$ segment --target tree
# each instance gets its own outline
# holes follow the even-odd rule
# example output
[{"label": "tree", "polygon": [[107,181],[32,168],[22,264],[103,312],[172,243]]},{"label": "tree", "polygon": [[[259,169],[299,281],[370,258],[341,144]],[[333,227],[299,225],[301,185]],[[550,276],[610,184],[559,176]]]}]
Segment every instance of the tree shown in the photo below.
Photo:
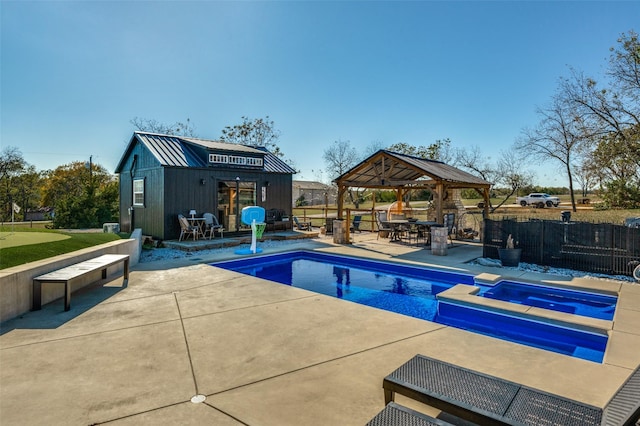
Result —
[{"label": "tree", "polygon": [[532,174],[525,169],[524,162],[524,158],[517,156],[515,150],[510,150],[506,151],[501,151],[496,167],[497,172],[495,176],[496,178],[495,184],[499,184],[511,190],[497,206],[491,208],[492,212],[500,207],[521,188],[531,185],[532,179]]},{"label": "tree", "polygon": [[591,162],[588,157],[581,157],[574,169],[573,174],[576,182],[580,188],[582,198],[587,197],[588,193],[594,186],[598,180]]},{"label": "tree", "polygon": [[[16,185],[19,178],[29,166],[24,159],[21,152],[17,147],[7,146],[2,151],[0,158],[0,184],[2,192],[0,195],[0,200],[3,206],[1,216],[3,221],[9,220],[12,216],[13,203],[18,200],[19,191]],[[25,208],[28,206],[20,206]],[[26,211],[23,208],[22,212]]]},{"label": "tree", "polygon": [[[632,204],[640,204],[640,200],[634,187],[638,181],[621,180],[617,175],[621,170],[615,171],[609,166],[616,165],[617,170],[637,166],[637,159],[640,155],[638,131],[640,127],[640,41],[636,32],[630,31],[617,40],[619,46],[610,48],[609,65],[606,74],[608,78],[604,85],[599,84],[595,79],[573,70],[571,76],[563,80],[562,85],[567,101],[572,103],[575,115],[580,117],[588,131],[592,136],[592,155],[591,162],[596,169],[604,197],[615,203],[623,198],[622,193],[632,198]],[[605,193],[614,188],[617,194],[609,197]],[[601,168],[598,162],[604,160],[607,166]]]},{"label": "tree", "polygon": [[333,143],[330,147],[324,150],[323,156],[326,166],[327,172],[332,180],[343,174],[355,165],[359,159],[358,151],[353,147],[352,148],[350,141],[338,140]]},{"label": "tree", "polygon": [[640,208],[640,125],[623,131],[624,136],[611,133],[601,138],[596,148],[591,154],[589,172],[598,177],[599,181],[606,187],[602,194],[606,204],[612,207],[631,208]]},{"label": "tree", "polygon": [[27,211],[32,208],[40,206],[42,179],[42,174],[36,171],[35,166],[29,164],[21,173],[12,179],[13,194],[13,198],[17,205],[21,207],[22,218],[24,218]]},{"label": "tree", "polygon": [[364,157],[366,158],[374,154],[380,150],[385,149],[386,149],[384,143],[380,140],[375,140],[370,142],[370,144],[365,147],[364,153]]},{"label": "tree", "polygon": [[436,140],[434,143],[427,146],[422,145],[416,146],[401,142],[393,144],[387,149],[390,151],[419,158],[441,161],[449,164],[453,162],[453,156],[451,148],[451,142],[449,138],[441,140]]},{"label": "tree", "polygon": [[[340,176],[353,167],[358,162],[359,158],[357,150],[353,147],[351,145],[350,141],[337,140],[331,146],[324,151],[323,156],[327,168],[327,172],[332,180]],[[359,204],[362,200],[362,196],[358,188],[348,188],[348,194],[352,203],[358,208]]]},{"label": "tree", "polygon": [[185,123],[179,122],[172,124],[161,123],[154,119],[143,119],[135,116],[130,122],[137,130],[146,132],[189,137],[197,137],[195,130],[189,118],[187,118]]},{"label": "tree", "polygon": [[524,129],[515,146],[519,151],[543,162],[551,158],[560,162],[568,178],[573,211],[576,211],[573,183],[574,157],[584,144],[588,142],[592,137],[581,116],[576,114],[572,103],[567,101],[565,93],[560,92],[553,97],[550,107],[536,109],[540,120],[539,124],[534,128]]},{"label": "tree", "polygon": [[460,167],[467,170],[476,175],[489,182],[495,182],[498,178],[498,171],[495,165],[491,164],[491,159],[483,155],[479,147],[476,145],[468,149],[461,148],[456,151],[456,158],[455,162]]},{"label": "tree", "polygon": [[75,162],[58,167],[53,171],[47,172],[43,190],[43,203],[53,207],[55,212],[53,223],[55,228],[91,228],[100,227],[102,223],[117,220],[118,216],[118,188],[117,181],[113,175],[109,174],[105,168],[93,162],[90,171],[84,162]]},{"label": "tree", "polygon": [[275,128],[274,121],[267,116],[264,118],[250,119],[247,117],[243,116],[241,125],[227,126],[222,130],[221,140],[226,142],[245,145],[263,147],[275,155],[282,157],[284,156],[277,144],[280,136],[280,131]]}]

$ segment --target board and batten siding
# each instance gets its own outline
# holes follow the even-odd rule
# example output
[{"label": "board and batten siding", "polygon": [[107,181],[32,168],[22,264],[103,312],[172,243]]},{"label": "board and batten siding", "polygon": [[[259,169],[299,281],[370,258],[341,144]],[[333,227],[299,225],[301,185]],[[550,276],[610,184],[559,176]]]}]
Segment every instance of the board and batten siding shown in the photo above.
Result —
[{"label": "board and batten siding", "polygon": [[[140,144],[136,144],[131,151],[123,165],[119,183],[120,191],[120,221],[121,229],[126,232],[131,232],[136,228],[142,229],[143,234],[158,238],[162,238],[164,231],[162,222],[156,218],[163,211],[163,169],[159,162],[152,156]],[[144,179],[144,206],[133,206],[133,183],[134,179]]]},{"label": "board and batten siding", "polygon": [[[179,213],[187,217],[191,209],[196,210],[198,217],[207,211],[217,215],[218,209],[217,190],[219,181],[235,181],[236,177],[245,182],[250,181],[255,182],[257,194],[256,204],[266,209],[275,208],[284,210],[287,214],[291,215],[291,205],[290,207],[292,177],[288,174],[267,173],[234,169],[210,168],[203,169],[191,168],[168,168],[163,169],[165,174],[164,185],[164,213],[165,239],[174,239],[179,237],[180,227],[177,218]],[[263,204],[261,197],[262,188],[268,181],[267,198]]]},{"label": "board and batten siding", "polygon": [[287,215],[292,216],[292,210],[291,202],[292,194],[292,175],[288,174],[266,174],[265,181],[269,181],[269,185],[267,188],[267,198],[265,202],[258,204],[267,209],[280,209],[285,211]]}]

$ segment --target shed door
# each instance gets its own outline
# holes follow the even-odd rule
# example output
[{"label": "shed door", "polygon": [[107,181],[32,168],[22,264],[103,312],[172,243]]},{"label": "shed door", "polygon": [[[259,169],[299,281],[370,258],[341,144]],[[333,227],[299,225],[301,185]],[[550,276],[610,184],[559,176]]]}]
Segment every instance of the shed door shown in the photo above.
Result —
[{"label": "shed door", "polygon": [[224,224],[225,230],[232,231],[237,231],[243,229],[249,229],[249,227],[239,222],[239,214],[244,207],[256,205],[256,181],[241,181],[231,180],[229,181],[222,181],[218,182],[218,192],[217,196],[218,202],[218,218],[220,223]]}]

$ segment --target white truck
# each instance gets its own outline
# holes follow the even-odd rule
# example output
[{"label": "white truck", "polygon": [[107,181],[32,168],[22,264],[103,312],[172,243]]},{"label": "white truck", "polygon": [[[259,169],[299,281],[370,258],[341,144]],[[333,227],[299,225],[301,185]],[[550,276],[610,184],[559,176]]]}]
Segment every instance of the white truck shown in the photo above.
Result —
[{"label": "white truck", "polygon": [[540,208],[549,207],[558,207],[560,201],[558,197],[551,196],[545,193],[531,193],[524,197],[516,197],[516,203],[524,207],[528,206],[532,206]]}]

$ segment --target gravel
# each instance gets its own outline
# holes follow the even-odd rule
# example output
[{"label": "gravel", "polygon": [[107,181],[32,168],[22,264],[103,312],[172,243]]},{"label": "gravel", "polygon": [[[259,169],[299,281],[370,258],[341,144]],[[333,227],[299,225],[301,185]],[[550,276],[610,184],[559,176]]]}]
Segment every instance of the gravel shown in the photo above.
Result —
[{"label": "gravel", "polygon": [[[141,254],[140,263],[152,262],[166,260],[186,258],[194,256],[199,257],[215,254],[230,254],[235,252],[241,246],[233,246],[221,248],[201,250],[190,252],[178,249],[162,248],[155,248],[150,250],[144,249]],[[269,241],[260,242],[258,246],[263,249],[268,248],[286,247],[287,245],[291,245],[291,243],[286,241]],[[249,246],[245,244],[241,247]]]},{"label": "gravel", "polygon": [[[187,258],[194,256],[200,257],[215,254],[230,254],[239,248],[236,246],[215,249],[201,250],[193,252],[189,252],[177,249],[163,248],[157,248],[150,250],[143,250],[140,259],[140,263],[152,262],[164,260]],[[561,276],[581,277],[588,278],[614,280],[637,283],[633,277],[621,275],[611,275],[591,273],[582,271],[530,264],[521,262],[518,267],[506,267],[506,269],[532,272],[545,273]],[[291,244],[291,242],[285,241],[265,241],[260,243],[259,247],[263,248],[283,248]],[[502,268],[499,262],[492,259],[479,259],[471,263]]]}]

